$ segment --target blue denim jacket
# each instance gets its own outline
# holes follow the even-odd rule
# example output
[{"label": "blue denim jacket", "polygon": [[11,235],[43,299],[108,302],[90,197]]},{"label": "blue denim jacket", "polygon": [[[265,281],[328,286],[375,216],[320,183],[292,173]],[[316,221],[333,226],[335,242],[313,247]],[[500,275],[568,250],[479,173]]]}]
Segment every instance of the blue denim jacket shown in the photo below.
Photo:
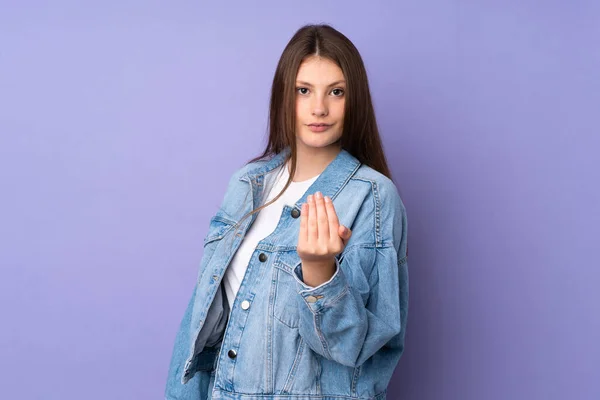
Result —
[{"label": "blue denim jacket", "polygon": [[[272,158],[247,164],[233,175],[220,208],[211,220],[200,265],[198,278],[176,336],[166,387],[165,399],[221,399],[255,400],[280,399],[311,400],[360,398],[365,399],[385,399],[387,386],[403,352],[408,308],[407,233],[406,211],[396,187],[390,179],[360,162],[345,150],[341,151],[294,206],[285,205],[275,231],[259,242],[252,256],[231,310],[224,295],[222,280],[225,271],[256,215],[247,218],[237,230],[233,227],[246,213],[261,205],[274,181],[274,173],[289,153],[289,147]],[[299,230],[301,206],[308,195],[318,191],[332,199],[341,224],[352,228],[352,235],[344,250],[336,259],[336,271],[330,280],[316,287],[303,284],[300,259],[296,251]]]}]

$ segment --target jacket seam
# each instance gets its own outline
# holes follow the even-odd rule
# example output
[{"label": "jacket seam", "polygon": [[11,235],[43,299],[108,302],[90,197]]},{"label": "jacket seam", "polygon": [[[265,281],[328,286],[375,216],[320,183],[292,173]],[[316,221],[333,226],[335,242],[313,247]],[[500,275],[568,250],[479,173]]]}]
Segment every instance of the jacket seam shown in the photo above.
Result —
[{"label": "jacket seam", "polygon": [[329,351],[329,348],[320,328],[319,329],[320,321],[320,314],[313,313],[313,319],[316,333],[319,338],[323,350],[323,354],[325,354],[327,358],[332,359],[333,359]]},{"label": "jacket seam", "polygon": [[350,290],[348,285],[346,286],[342,292],[339,295],[332,299],[330,303],[325,307],[325,305],[317,312],[321,313],[325,309],[330,308],[336,305],[344,296],[348,294]]},{"label": "jacket seam", "polygon": [[[235,392],[229,391],[219,388],[219,391],[230,394],[235,395],[243,395],[255,397],[262,397],[266,398],[277,397],[286,397],[293,398],[297,397],[320,398],[341,398],[355,400],[370,400],[379,398],[387,393],[387,389],[384,390],[370,397],[355,397],[350,395],[332,394],[322,394],[318,395],[308,394],[282,394],[270,393],[266,394],[256,393]],[[174,400],[173,398],[168,400]]]},{"label": "jacket seam", "polygon": [[296,355],[291,368],[288,374],[286,381],[282,390],[282,394],[288,392],[291,388],[295,381],[296,371],[297,373],[298,366],[303,355],[305,346],[305,342],[301,336],[300,338],[297,350]]}]

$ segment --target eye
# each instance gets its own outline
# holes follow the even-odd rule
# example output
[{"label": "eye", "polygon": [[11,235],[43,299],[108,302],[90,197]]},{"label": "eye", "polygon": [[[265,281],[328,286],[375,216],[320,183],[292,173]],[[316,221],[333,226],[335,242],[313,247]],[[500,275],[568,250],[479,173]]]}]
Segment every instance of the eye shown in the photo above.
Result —
[{"label": "eye", "polygon": [[344,94],[344,90],[339,88],[335,88],[337,89],[333,89],[332,92],[336,97],[340,97]]},{"label": "eye", "polygon": [[308,88],[302,87],[297,87],[296,89],[298,93],[304,95],[308,93]]}]

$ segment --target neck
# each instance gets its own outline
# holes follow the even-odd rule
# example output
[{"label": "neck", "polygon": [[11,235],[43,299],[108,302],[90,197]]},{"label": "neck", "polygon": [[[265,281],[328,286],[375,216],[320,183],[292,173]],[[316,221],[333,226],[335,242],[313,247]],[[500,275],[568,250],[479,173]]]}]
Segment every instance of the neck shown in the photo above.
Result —
[{"label": "neck", "polygon": [[[297,147],[297,164],[295,173],[293,179],[294,182],[301,182],[312,178],[322,173],[329,164],[334,160],[341,150],[341,146],[338,144],[334,144],[321,148],[309,148],[299,145]],[[288,164],[288,168],[291,162],[291,160]]]}]

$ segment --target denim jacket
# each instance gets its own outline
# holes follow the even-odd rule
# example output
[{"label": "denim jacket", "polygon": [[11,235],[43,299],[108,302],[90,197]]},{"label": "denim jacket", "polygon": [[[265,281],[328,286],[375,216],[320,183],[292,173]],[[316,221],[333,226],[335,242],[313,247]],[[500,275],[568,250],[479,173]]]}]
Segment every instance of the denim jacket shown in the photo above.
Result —
[{"label": "denim jacket", "polygon": [[[231,310],[225,297],[222,280],[225,271],[256,215],[249,217],[235,230],[234,225],[247,213],[261,205],[274,181],[275,171],[282,166],[289,152],[289,147],[270,159],[250,163],[233,174],[220,207],[210,222],[197,280],[177,333],[167,379],[165,398],[193,400],[217,399],[264,400],[385,399],[387,387],[403,351],[408,308],[407,221],[405,208],[393,182],[382,174],[361,163],[347,151],[342,150],[294,205],[285,205],[276,229],[256,245]],[[299,231],[301,205],[309,195],[318,191],[332,199],[341,224],[350,227],[352,235],[343,252],[335,258],[336,270],[331,279],[313,288],[302,281],[301,261],[296,251]]]}]

